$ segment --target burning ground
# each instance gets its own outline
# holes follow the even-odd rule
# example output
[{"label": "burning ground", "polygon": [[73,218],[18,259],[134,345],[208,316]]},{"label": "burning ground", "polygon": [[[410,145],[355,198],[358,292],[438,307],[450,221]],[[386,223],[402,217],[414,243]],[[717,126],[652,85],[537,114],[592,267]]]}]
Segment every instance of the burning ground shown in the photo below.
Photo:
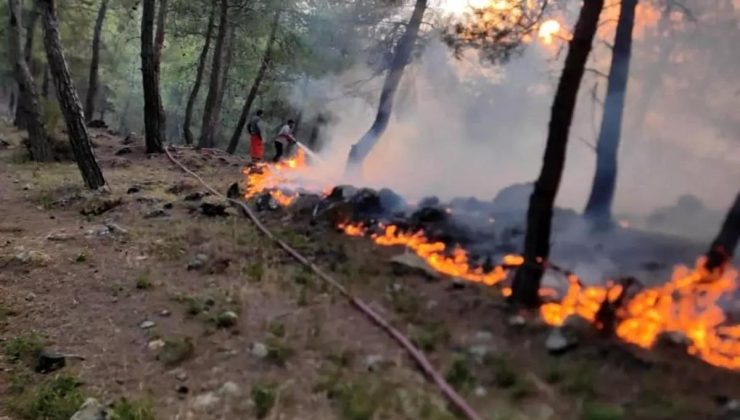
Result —
[{"label": "burning ground", "polygon": [[[46,385],[63,385],[66,377],[82,384],[66,394],[71,402],[86,395],[120,403],[122,396],[138,407],[148,407],[156,418],[253,418],[263,408],[274,418],[355,419],[359,418],[440,419],[456,417],[398,346],[350,307],[346,302],[263,237],[242,217],[205,193],[162,157],[146,158],[141,145],[122,145],[122,139],[101,131],[95,133],[96,152],[113,186],[110,196],[92,196],[74,187],[78,169],[68,162],[39,167],[16,161],[18,133],[3,127],[2,136],[11,146],[0,152],[0,208],[5,216],[0,224],[0,346],[0,417],[39,418],[18,410],[42,399]],[[411,211],[393,192],[339,188],[321,193],[328,186],[309,179],[310,170],[297,161],[280,167],[247,167],[242,159],[178,149],[176,157],[223,192],[243,168],[263,177],[261,187],[243,190],[269,228],[371,305],[409,336],[484,418],[569,419],[577,418],[692,419],[722,415],[740,394],[740,380],[735,372],[714,367],[686,353],[685,345],[661,338],[652,351],[601,335],[589,325],[571,324],[562,332],[576,335],[580,343],[563,354],[551,356],[544,346],[553,329],[537,317],[514,317],[503,306],[508,272],[517,264],[517,230],[503,227],[506,216],[498,215],[492,223],[476,201],[466,200],[449,204],[420,203]],[[46,374],[34,373],[25,348],[35,349],[40,337],[48,349],[83,358],[68,357],[65,368]],[[563,296],[568,291],[566,275],[553,270],[542,294]],[[286,206],[273,206],[261,190],[282,186]],[[570,295],[584,304],[604,290]],[[554,313],[562,318],[569,306],[567,297]],[[670,268],[653,267],[656,279]],[[297,178],[291,166],[304,169],[306,175]]]}]

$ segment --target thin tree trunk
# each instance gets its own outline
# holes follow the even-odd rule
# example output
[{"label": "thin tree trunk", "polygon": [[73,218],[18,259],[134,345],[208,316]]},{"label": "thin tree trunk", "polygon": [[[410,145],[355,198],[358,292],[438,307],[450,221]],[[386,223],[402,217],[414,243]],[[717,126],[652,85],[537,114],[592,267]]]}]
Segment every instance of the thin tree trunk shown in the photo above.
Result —
[{"label": "thin tree trunk", "polygon": [[102,29],[106,14],[109,0],[102,0],[98,10],[92,43],[92,53],[90,67],[85,109],[86,117],[87,122],[92,121],[95,109],[95,104],[98,87],[98,76],[100,53],[100,46]]},{"label": "thin tree trunk", "polygon": [[205,41],[202,49],[199,58],[195,81],[187,103],[183,131],[184,138],[187,145],[193,144],[193,135],[190,128],[194,106],[201,87],[207,61],[208,52],[209,52],[214,25],[216,5],[213,1],[210,11],[207,29],[205,37]]},{"label": "thin tree trunk", "polygon": [[205,148],[210,148],[214,147],[215,128],[217,122],[217,118],[220,111],[216,109],[219,95],[224,44],[228,30],[228,0],[221,0],[220,7],[219,28],[213,54],[212,61],[209,89],[205,103],[201,127],[201,132],[198,147]]},{"label": "thin tree trunk", "polygon": [[708,270],[713,271],[722,268],[731,261],[740,239],[740,193],[738,193],[733,204],[728,213],[719,233],[713,242],[707,254],[707,259],[705,266]]},{"label": "thin tree trunk", "polygon": [[585,0],[581,9],[570,44],[552,107],[547,141],[541,172],[536,182],[530,200],[527,217],[527,227],[524,245],[524,263],[517,271],[513,284],[512,300],[517,303],[533,307],[539,304],[539,290],[543,273],[549,256],[551,227],[554,203],[564,168],[569,131],[576,103],[577,96],[587,59],[590,53],[600,14],[603,8],[604,0]]},{"label": "thin tree trunk", "polygon": [[105,180],[94,155],[85,123],[81,104],[66,62],[60,38],[58,22],[56,16],[56,8],[54,0],[37,0],[43,16],[44,41],[47,59],[57,92],[57,96],[66,124],[69,138],[73,152],[85,183],[91,189],[97,189],[105,185]]},{"label": "thin tree trunk", "polygon": [[25,107],[24,114],[29,137],[29,149],[32,161],[51,161],[53,156],[41,115],[41,109],[37,89],[21,48],[21,5],[20,0],[8,0],[9,19],[8,36],[10,42],[9,57],[12,62],[15,78],[18,85],[19,97],[25,98],[19,102],[19,107]]},{"label": "thin tree trunk", "polygon": [[154,45],[154,51],[156,80],[156,91],[158,99],[159,134],[162,144],[166,143],[167,133],[166,115],[161,97],[161,90],[160,86],[161,78],[161,56],[165,38],[166,28],[166,21],[168,10],[168,0],[159,0],[159,7]]},{"label": "thin tree trunk", "polygon": [[625,100],[629,75],[633,29],[635,20],[635,12],[638,0],[622,0],[616,31],[612,57],[608,80],[608,84],[599,136],[596,151],[597,158],[595,175],[589,199],[583,215],[605,228],[611,222],[611,209],[615,193],[618,168],[617,164]]},{"label": "thin tree trunk", "polygon": [[159,153],[163,152],[164,139],[161,134],[160,119],[161,100],[159,90],[157,57],[155,52],[154,39],[154,24],[156,8],[156,0],[143,0],[143,4],[141,28],[141,65],[144,99],[145,140],[147,153]]},{"label": "thin tree trunk", "polygon": [[[34,71],[33,66],[33,49],[35,30],[38,21],[39,13],[35,6],[32,6],[28,16],[28,21],[25,27],[25,41],[23,47],[23,57],[30,74],[33,78]],[[31,122],[29,120],[33,118],[29,113],[32,106],[26,102],[30,99],[25,95],[19,95],[18,102],[14,119],[14,125],[21,129],[28,129]],[[19,22],[21,21],[22,13],[22,4],[21,7],[21,12],[18,14]]]},{"label": "thin tree trunk", "polygon": [[370,128],[358,142],[351,148],[348,160],[348,167],[359,167],[377,142],[386,129],[392,112],[394,98],[406,66],[409,62],[427,6],[427,0],[417,0],[413,13],[406,27],[406,31],[399,41],[391,66],[388,72],[382,89],[376,117]]},{"label": "thin tree trunk", "polygon": [[215,109],[215,121],[217,122],[214,132],[214,139],[220,138],[222,125],[218,124],[221,120],[221,113],[223,109],[223,104],[227,88],[230,69],[233,60],[235,37],[235,26],[230,26],[228,39],[226,45],[226,49],[221,77],[219,85],[219,91]]},{"label": "thin tree trunk", "polygon": [[272,54],[273,46],[277,37],[277,33],[281,11],[277,10],[274,15],[271,29],[267,45],[257,74],[248,94],[235,129],[228,145],[227,152],[231,154],[235,153],[237,147],[243,130],[249,116],[250,111],[269,66],[272,60]]},{"label": "thin tree trunk", "polygon": [[50,85],[50,72],[48,64],[44,67],[43,79],[42,84],[42,89],[41,94],[44,98],[48,99],[50,94],[49,83]]}]

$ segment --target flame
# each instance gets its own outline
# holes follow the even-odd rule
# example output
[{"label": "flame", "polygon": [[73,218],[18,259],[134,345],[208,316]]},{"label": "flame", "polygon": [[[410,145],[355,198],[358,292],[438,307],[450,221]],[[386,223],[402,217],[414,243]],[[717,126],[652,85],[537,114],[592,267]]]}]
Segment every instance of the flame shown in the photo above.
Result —
[{"label": "flame", "polygon": [[554,42],[554,38],[560,33],[561,29],[561,25],[556,19],[550,19],[545,21],[539,26],[538,35],[545,45],[550,45]]},{"label": "flame", "polygon": [[[617,305],[615,334],[622,340],[644,348],[651,348],[663,333],[682,333],[690,343],[686,352],[712,365],[733,370],[740,370],[740,325],[726,325],[726,317],[720,305],[722,299],[731,299],[737,290],[737,270],[731,267],[711,273],[704,268],[704,259],[700,259],[694,268],[677,267],[668,283],[644,289]],[[510,269],[524,264],[523,256],[506,254],[501,263],[488,271],[471,263],[468,252],[458,246],[450,247],[442,242],[429,240],[423,231],[407,232],[394,225],[382,226],[368,236],[379,246],[405,246],[439,273],[455,278],[491,286],[500,284],[506,279]],[[597,315],[604,302],[617,303],[625,291],[621,285],[610,283],[606,285],[585,285],[576,275],[569,275],[567,291],[559,302],[550,302],[541,306],[540,315],[548,325],[561,326],[570,315],[580,316],[599,328]],[[284,206],[292,204],[298,194],[285,192],[283,187],[292,185],[290,174],[306,167],[306,155],[300,150],[295,158],[273,165],[262,163],[244,170],[247,180],[246,198],[251,198],[264,191],[270,191],[277,202]],[[338,226],[348,236],[367,236],[370,231],[363,225],[346,223]],[[557,299],[558,291],[543,287],[539,293],[542,298],[551,301]],[[511,296],[511,287],[502,287],[502,296]]]}]

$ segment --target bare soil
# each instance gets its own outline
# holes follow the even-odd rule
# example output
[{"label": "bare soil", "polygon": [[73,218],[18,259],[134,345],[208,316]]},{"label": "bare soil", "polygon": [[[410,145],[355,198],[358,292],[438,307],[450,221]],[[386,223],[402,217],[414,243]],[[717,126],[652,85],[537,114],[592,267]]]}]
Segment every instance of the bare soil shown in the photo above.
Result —
[{"label": "bare soil", "polygon": [[[74,163],[36,164],[21,161],[20,133],[2,125],[0,137],[11,144],[0,155],[0,346],[35,332],[46,339],[52,349],[81,358],[69,358],[61,372],[31,375],[31,385],[63,372],[80,378],[84,393],[105,402],[125,398],[150,401],[158,419],[256,419],[255,390],[268,389],[276,399],[267,419],[432,419],[457,418],[446,403],[394,341],[267,239],[232,208],[226,216],[207,217],[199,212],[202,200],[186,201],[186,195],[205,190],[163,156],[146,156],[140,142],[129,146],[131,153],[116,155],[123,147],[121,137],[93,130],[97,156],[112,191],[104,196],[85,192]],[[291,209],[262,214],[271,229],[341,281],[419,343],[433,363],[486,419],[705,419],[726,415],[717,397],[740,398],[740,375],[708,366],[672,348],[644,352],[607,338],[594,337],[563,356],[549,356],[543,345],[549,329],[530,316],[526,325],[512,325],[498,290],[469,286],[460,287],[445,279],[429,279],[420,274],[392,266],[388,259],[403,250],[375,248],[368,240],[346,237],[331,229],[309,225],[306,215]],[[242,158],[180,149],[177,157],[221,191],[241,179]],[[21,419],[13,408],[15,379],[29,368],[0,355],[0,418]],[[106,200],[121,200],[121,204],[99,215],[81,215]],[[158,346],[183,343],[186,350],[171,360]],[[234,326],[222,321],[228,310],[238,315]],[[144,321],[153,321],[153,328],[141,328]],[[261,344],[268,349],[267,357],[259,353]]]}]

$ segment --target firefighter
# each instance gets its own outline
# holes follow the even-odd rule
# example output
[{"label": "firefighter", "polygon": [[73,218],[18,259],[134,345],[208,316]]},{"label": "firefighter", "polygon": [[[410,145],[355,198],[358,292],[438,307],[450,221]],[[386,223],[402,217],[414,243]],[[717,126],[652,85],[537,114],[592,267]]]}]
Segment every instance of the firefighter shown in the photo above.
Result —
[{"label": "firefighter", "polygon": [[264,159],[264,145],[261,127],[260,126],[262,119],[263,111],[258,109],[250,120],[247,126],[247,130],[250,136],[250,155],[253,162],[258,162]]},{"label": "firefighter", "polygon": [[273,162],[277,163],[285,155],[287,155],[287,151],[290,146],[296,143],[296,140],[293,134],[295,123],[293,120],[288,120],[281,128],[275,141],[275,145],[276,153]]}]

